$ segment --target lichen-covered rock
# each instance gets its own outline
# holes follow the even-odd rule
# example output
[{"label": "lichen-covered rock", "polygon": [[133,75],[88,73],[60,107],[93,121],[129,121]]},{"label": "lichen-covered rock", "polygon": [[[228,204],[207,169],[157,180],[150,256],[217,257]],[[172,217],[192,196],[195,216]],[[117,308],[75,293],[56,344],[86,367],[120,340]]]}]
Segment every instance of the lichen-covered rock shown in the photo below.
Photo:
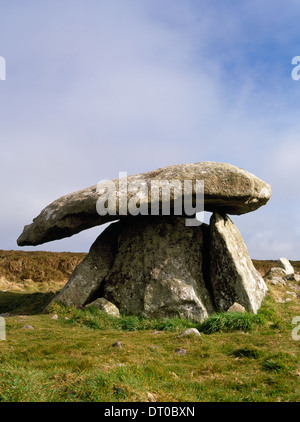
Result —
[{"label": "lichen-covered rock", "polygon": [[229,217],[214,213],[210,220],[210,274],[215,304],[219,311],[225,311],[236,302],[243,306],[248,311],[257,312],[267,291],[267,286],[259,273],[254,267],[240,233]]},{"label": "lichen-covered rock", "polygon": [[286,285],[286,280],[288,276],[287,275],[284,269],[279,267],[272,267],[264,276],[264,280],[269,283],[275,285],[276,285],[279,283]]},{"label": "lichen-covered rock", "polygon": [[201,335],[199,331],[195,328],[189,328],[185,330],[180,334],[180,337],[189,337],[194,336],[201,337]]},{"label": "lichen-covered rock", "polygon": [[[241,214],[253,211],[265,204],[269,200],[271,193],[270,186],[252,174],[240,168],[226,163],[200,162],[201,163],[173,165],[156,170],[126,177],[129,185],[133,184],[138,190],[141,184],[148,187],[155,183],[180,181],[183,188],[185,180],[192,181],[192,194],[193,199],[198,191],[196,181],[204,181],[204,210],[230,214]],[[25,226],[17,241],[19,246],[32,245],[37,245],[54,240],[71,236],[83,230],[112,221],[120,218],[119,202],[123,203],[120,198],[124,198],[126,205],[136,196],[136,190],[125,189],[119,179],[112,180],[116,188],[116,192],[107,197],[109,203],[112,195],[116,198],[115,215],[109,213],[105,215],[99,215],[96,208],[96,204],[99,197],[96,185],[64,196],[56,200],[44,208],[31,224]],[[171,189],[169,198],[171,215],[175,203],[186,196],[184,190]],[[150,208],[152,192],[150,188],[149,191],[139,196],[140,206],[144,208]],[[160,209],[165,201],[161,193],[158,201]]]},{"label": "lichen-covered rock", "polygon": [[236,312],[245,313],[246,311],[244,307],[238,303],[235,302],[235,303],[228,308],[227,312]]},{"label": "lichen-covered rock", "polygon": [[116,317],[120,317],[120,313],[118,308],[112,303],[105,299],[106,298],[101,297],[86,305],[85,308],[94,307],[108,314],[109,315]]},{"label": "lichen-covered rock", "polygon": [[186,227],[182,217],[167,217],[160,216],[149,219],[142,217],[128,219],[118,240],[118,248],[112,268],[103,282],[102,295],[116,305],[122,313],[146,316],[156,318],[178,316],[196,321],[201,321],[214,312],[210,294],[204,280],[203,273],[204,261],[203,257],[204,237],[208,226],[204,225],[197,227]]},{"label": "lichen-covered rock", "polygon": [[208,225],[185,227],[184,217],[174,217],[157,216],[150,219],[146,217],[132,217],[117,223],[112,223],[97,239],[92,246],[89,253],[73,272],[67,284],[57,296],[51,301],[59,301],[69,306],[82,306],[87,305],[99,297],[104,298],[116,305],[121,313],[151,317],[155,318],[177,316],[196,321],[201,321],[215,311],[207,285],[204,279],[208,271],[208,249],[203,245],[208,243]]}]

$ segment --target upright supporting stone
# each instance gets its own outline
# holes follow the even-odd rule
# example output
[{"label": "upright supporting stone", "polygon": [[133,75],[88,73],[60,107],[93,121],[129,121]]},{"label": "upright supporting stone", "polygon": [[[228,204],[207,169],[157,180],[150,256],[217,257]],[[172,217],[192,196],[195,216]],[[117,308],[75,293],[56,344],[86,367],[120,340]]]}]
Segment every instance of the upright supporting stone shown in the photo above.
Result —
[{"label": "upright supporting stone", "polygon": [[203,266],[208,264],[203,261],[204,237],[204,231],[209,229],[206,225],[195,227],[186,227],[184,217],[173,217],[137,217],[127,220],[119,237],[117,253],[111,270],[103,282],[103,296],[120,308],[121,313],[140,315],[156,318],[178,316],[196,321],[202,321],[214,312],[210,294],[203,277]]},{"label": "upright supporting stone", "polygon": [[117,244],[117,240],[120,230],[121,222],[110,224],[98,237],[91,247],[89,253],[84,259],[74,270],[67,283],[61,291],[48,306],[49,307],[51,303],[59,301],[65,305],[78,307],[83,306],[93,299],[93,295],[98,291],[104,278],[108,273],[110,269],[116,252]]},{"label": "upright supporting stone", "polygon": [[277,262],[276,267],[280,268],[284,270],[286,275],[290,275],[290,276],[294,274],[294,269],[290,262],[285,258],[281,257],[283,258],[279,258]]},{"label": "upright supporting stone", "polygon": [[210,259],[211,263],[210,268],[210,275],[215,304],[219,311],[226,311],[236,302],[242,305],[248,311],[257,312],[267,291],[267,286],[257,270],[254,267],[244,242],[240,233],[228,216],[222,216],[216,213],[212,215],[210,222]]}]

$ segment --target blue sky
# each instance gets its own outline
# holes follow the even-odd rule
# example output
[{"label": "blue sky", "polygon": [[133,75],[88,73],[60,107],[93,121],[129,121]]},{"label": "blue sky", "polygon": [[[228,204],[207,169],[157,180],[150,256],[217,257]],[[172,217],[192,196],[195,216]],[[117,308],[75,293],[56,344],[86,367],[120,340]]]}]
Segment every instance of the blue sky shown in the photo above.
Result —
[{"label": "blue sky", "polygon": [[[62,195],[96,184],[99,180],[117,178],[120,171],[134,174],[172,164],[205,161],[227,162],[242,167],[271,184],[273,196],[266,206],[252,213],[232,217],[243,236],[252,259],[276,259],[282,256],[292,259],[300,259],[300,191],[299,187],[300,127],[300,81],[291,79],[292,57],[300,55],[300,2],[295,0],[224,1],[202,0],[105,0],[24,1],[13,0],[9,2],[0,1],[0,55],[6,59],[6,81],[0,81],[0,140],[1,144],[0,167],[1,200],[0,249],[18,249],[16,241],[23,228],[48,204]],[[23,250],[86,251],[104,227],[97,227],[69,238]]]}]

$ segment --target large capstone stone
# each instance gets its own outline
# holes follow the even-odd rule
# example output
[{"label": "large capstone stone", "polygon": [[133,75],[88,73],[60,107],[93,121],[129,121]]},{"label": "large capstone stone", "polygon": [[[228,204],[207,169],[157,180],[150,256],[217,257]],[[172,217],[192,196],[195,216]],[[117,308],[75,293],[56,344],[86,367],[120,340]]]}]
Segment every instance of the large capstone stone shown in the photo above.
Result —
[{"label": "large capstone stone", "polygon": [[240,233],[229,217],[226,215],[213,214],[210,220],[210,278],[215,304],[218,311],[226,311],[236,302],[243,306],[248,311],[257,312],[267,291],[267,287],[259,272],[255,268]]},{"label": "large capstone stone", "polygon": [[[122,218],[128,218],[123,209],[128,209],[129,204],[138,203],[139,207],[150,214],[154,202],[157,206],[161,215],[166,215],[162,211],[167,204],[171,205],[169,214],[182,215],[174,211],[176,207],[190,196],[196,212],[201,211],[195,202],[196,195],[203,193],[202,184],[196,184],[200,181],[204,181],[204,209],[208,211],[231,214],[242,214],[256,210],[269,200],[271,193],[270,186],[252,174],[240,168],[226,163],[200,162],[201,163],[173,165],[156,170],[126,177],[126,184],[122,178],[111,180],[116,189],[107,193],[108,206],[106,215],[100,215],[96,205],[101,191],[97,185],[66,195],[56,200],[44,208],[31,224],[25,226],[17,241],[19,246],[36,245],[71,236],[83,230]],[[187,181],[191,182],[191,188],[188,196],[184,190]],[[162,186],[169,188],[170,195],[164,196]],[[152,187],[161,188],[157,197],[153,192],[159,192]]]}]

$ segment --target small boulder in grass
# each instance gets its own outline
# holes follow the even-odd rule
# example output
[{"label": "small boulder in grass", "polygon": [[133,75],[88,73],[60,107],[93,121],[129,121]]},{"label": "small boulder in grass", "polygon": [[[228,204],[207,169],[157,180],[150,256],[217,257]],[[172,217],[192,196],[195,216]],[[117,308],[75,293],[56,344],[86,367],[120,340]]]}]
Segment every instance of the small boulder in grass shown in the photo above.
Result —
[{"label": "small boulder in grass", "polygon": [[119,318],[120,317],[120,313],[118,308],[112,303],[106,299],[102,297],[86,305],[85,306],[84,308],[94,307],[108,314],[109,315]]},{"label": "small boulder in grass", "polygon": [[187,351],[185,350],[187,349],[181,348],[176,348],[175,351],[176,354],[181,355],[185,355]]},{"label": "small boulder in grass", "polygon": [[201,335],[199,331],[195,328],[189,328],[185,330],[180,334],[180,337],[187,337],[194,336],[201,337]]},{"label": "small boulder in grass", "polygon": [[27,324],[23,326],[23,329],[28,330],[33,330],[34,328],[34,327],[28,324]]},{"label": "small boulder in grass", "polygon": [[147,393],[147,397],[149,402],[156,402],[156,398],[155,397],[152,393],[148,392]]},{"label": "small boulder in grass", "polygon": [[245,313],[246,311],[246,310],[243,306],[236,302],[228,308],[227,312],[236,312]]}]

